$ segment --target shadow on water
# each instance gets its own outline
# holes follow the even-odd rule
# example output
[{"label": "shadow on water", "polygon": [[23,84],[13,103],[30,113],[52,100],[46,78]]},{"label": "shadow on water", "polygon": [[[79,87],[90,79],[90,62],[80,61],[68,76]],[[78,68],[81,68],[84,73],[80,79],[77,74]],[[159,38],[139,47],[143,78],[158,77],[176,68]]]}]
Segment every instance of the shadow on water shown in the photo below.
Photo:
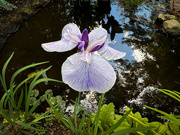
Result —
[{"label": "shadow on water", "polygon": [[[151,120],[157,120],[156,113],[150,111],[143,107],[143,105],[148,105],[160,109],[169,113],[177,113],[179,104],[171,98],[158,92],[155,88],[164,88],[179,91],[179,86],[176,82],[180,81],[180,71],[179,67],[180,61],[179,46],[177,42],[163,34],[154,23],[158,13],[166,12],[164,8],[158,7],[156,2],[143,3],[143,1],[139,0],[137,5],[131,5],[126,3],[126,1],[114,1],[103,3],[98,2],[98,5],[88,3],[82,3],[81,7],[77,4],[70,5],[66,0],[52,0],[50,4],[48,5],[37,14],[25,22],[21,27],[18,32],[13,35],[6,43],[4,47],[0,51],[0,69],[13,51],[16,52],[8,67],[7,74],[7,80],[9,80],[12,74],[18,69],[22,67],[36,62],[49,61],[49,63],[28,70],[20,75],[16,80],[17,84],[22,79],[26,78],[28,73],[45,68],[51,65],[54,66],[47,72],[47,76],[54,79],[61,80],[61,65],[69,56],[77,52],[77,48],[71,51],[60,53],[50,53],[46,52],[41,48],[41,44],[43,43],[60,40],[62,28],[68,23],[73,22],[77,24],[80,28],[82,30],[86,28],[90,31],[95,28],[100,26],[105,28],[108,32],[108,42],[110,46],[116,49],[128,53],[123,59],[115,61],[110,61],[110,63],[114,68],[117,74],[117,80],[115,85],[110,91],[106,93],[104,103],[114,102],[116,108],[116,112],[120,114],[124,106],[134,107],[134,111],[138,111]],[[47,86],[43,83],[37,86],[37,89],[40,90],[41,94],[48,89],[52,89],[55,95],[60,95],[69,103],[70,99],[74,99],[77,97],[78,93],[62,83],[62,84],[49,82]],[[89,93],[96,95],[92,98],[98,98],[98,93]],[[82,98],[87,98],[88,93],[84,93]],[[158,3],[167,3],[162,0]]]}]

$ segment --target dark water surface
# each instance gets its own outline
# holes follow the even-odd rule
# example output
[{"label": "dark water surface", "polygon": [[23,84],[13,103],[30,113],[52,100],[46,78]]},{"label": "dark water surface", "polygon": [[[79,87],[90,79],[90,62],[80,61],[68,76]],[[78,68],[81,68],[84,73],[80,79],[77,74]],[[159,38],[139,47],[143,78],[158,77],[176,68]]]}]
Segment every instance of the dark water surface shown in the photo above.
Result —
[{"label": "dark water surface", "polygon": [[[51,0],[53,1],[33,17],[27,20],[21,27],[18,32],[13,35],[6,43],[4,47],[0,51],[0,70],[13,51],[15,53],[8,67],[7,73],[7,80],[9,80],[12,74],[18,69],[26,65],[38,62],[49,61],[49,63],[28,70],[15,79],[17,83],[22,79],[26,78],[27,74],[36,70],[44,69],[51,65],[53,67],[47,72],[47,76],[54,79],[61,80],[61,65],[69,56],[77,52],[77,48],[71,51],[62,53],[50,53],[46,52],[41,48],[41,44],[43,43],[60,40],[61,36],[61,31],[64,26],[69,23],[76,23],[80,28],[82,30],[86,28],[90,31],[97,27],[104,27],[108,32],[108,41],[110,46],[116,49],[128,53],[125,57],[116,61],[109,61],[116,71],[117,75],[117,80],[115,86],[108,92],[105,95],[104,103],[108,103],[112,102],[115,104],[117,113],[122,111],[123,107],[134,107],[134,111],[140,111],[142,115],[147,117],[151,120],[157,119],[156,114],[143,107],[143,105],[148,105],[160,109],[169,113],[177,113],[179,104],[173,99],[155,90],[157,88],[164,88],[172,90],[180,91],[178,82],[180,82],[180,69],[178,68],[180,65],[180,56],[179,52],[180,48],[177,42],[172,39],[167,37],[155,23],[158,13],[165,13],[167,4],[165,1],[151,2],[141,3],[137,6],[132,7],[124,1],[119,2],[114,0],[110,3],[102,3],[97,7],[85,3],[81,5],[81,9],[78,5],[70,5],[66,0]],[[44,91],[48,89],[52,89],[55,95],[60,94],[69,104],[70,99],[74,99],[77,97],[78,93],[64,84],[54,83],[49,82],[47,86],[43,84],[38,85],[37,88],[43,94]],[[82,98],[87,98],[85,92]],[[98,96],[95,92],[95,97],[98,98]]]}]

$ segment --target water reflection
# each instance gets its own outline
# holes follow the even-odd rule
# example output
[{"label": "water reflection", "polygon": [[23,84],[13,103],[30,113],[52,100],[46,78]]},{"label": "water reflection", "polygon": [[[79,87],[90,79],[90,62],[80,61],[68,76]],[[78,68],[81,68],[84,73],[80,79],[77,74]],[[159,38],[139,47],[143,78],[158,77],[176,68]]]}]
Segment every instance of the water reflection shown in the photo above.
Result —
[{"label": "water reflection", "polygon": [[[179,55],[179,46],[176,41],[169,38],[162,34],[162,33],[154,23],[158,12],[165,12],[160,8],[152,8],[156,3],[140,3],[132,8],[130,8],[120,2],[115,0],[110,3],[99,4],[98,8],[85,2],[81,8],[77,5],[70,5],[66,0],[52,0],[52,2],[39,13],[35,16],[24,23],[18,32],[13,35],[7,42],[0,52],[0,62],[3,64],[14,50],[15,54],[8,68],[7,74],[8,74],[7,80],[9,80],[13,72],[23,66],[33,63],[43,61],[49,61],[49,64],[43,65],[34,69],[31,69],[26,72],[21,74],[21,78],[15,82],[18,82],[22,79],[26,78],[27,74],[36,69],[41,70],[51,65],[53,66],[47,73],[48,77],[61,80],[61,73],[60,71],[62,63],[66,60],[66,58],[75,53],[78,49],[63,53],[48,53],[43,50],[40,45],[43,43],[59,40],[61,37],[62,28],[68,23],[73,22],[79,25],[82,30],[86,28],[90,31],[97,27],[104,27],[109,32],[108,37],[108,42],[110,46],[116,49],[128,53],[123,59],[110,62],[116,71],[117,75],[117,80],[115,85],[110,91],[106,93],[104,103],[114,102],[116,108],[116,112],[122,112],[122,109],[126,106],[134,107],[134,111],[140,111],[145,116],[147,116],[152,119],[157,119],[154,111],[152,114],[142,106],[145,104],[169,112],[177,112],[178,110],[179,103],[155,90],[157,88],[167,88],[167,89],[179,91],[179,84],[174,82],[180,80],[180,70],[178,67],[180,62]],[[49,82],[47,86],[43,84],[39,85],[36,89],[41,89],[41,95],[45,89],[53,89],[55,95],[60,94],[67,103],[67,104],[78,96],[78,93],[64,84],[60,84]],[[99,94],[90,92],[82,94],[82,104],[87,102],[87,110],[92,111],[96,110]],[[3,68],[1,63],[0,68]]]}]

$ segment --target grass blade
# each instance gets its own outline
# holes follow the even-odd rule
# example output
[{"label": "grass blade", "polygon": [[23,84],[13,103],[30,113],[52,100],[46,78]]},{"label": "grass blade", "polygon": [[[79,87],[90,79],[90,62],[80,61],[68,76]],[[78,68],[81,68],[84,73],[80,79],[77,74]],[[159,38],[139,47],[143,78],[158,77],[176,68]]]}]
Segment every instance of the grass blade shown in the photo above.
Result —
[{"label": "grass blade", "polygon": [[[169,90],[163,89],[158,89],[158,90],[171,97],[175,99],[180,102],[180,96],[174,92]],[[166,93],[166,91],[167,91],[167,92]],[[174,95],[175,95],[175,96],[174,97]]]},{"label": "grass blade", "polygon": [[[69,117],[67,115],[63,116],[65,117],[65,119],[70,126],[70,130],[75,133],[76,132],[73,124]],[[76,127],[76,129],[77,129],[77,128]]]},{"label": "grass blade", "polygon": [[43,64],[48,63],[46,62],[42,62],[38,63],[29,65],[26,66],[21,68],[15,72],[12,76],[11,80],[10,81],[10,91],[11,99],[11,103],[14,108],[16,108],[15,100],[14,97],[13,86],[15,77],[20,73],[25,70],[32,67]]},{"label": "grass blade", "polygon": [[[98,104],[98,110],[97,110],[97,114],[94,121],[95,123],[93,123],[93,126],[95,126],[95,129],[94,129],[94,135],[96,135],[97,134],[98,126],[99,126],[99,116],[100,116],[100,109],[102,104],[102,100],[103,100],[105,93],[102,93],[100,98],[100,97],[99,104]],[[95,124],[95,125],[94,125]]]},{"label": "grass blade", "polygon": [[5,79],[5,75],[7,66],[9,63],[14,54],[14,51],[5,63],[2,69],[2,79],[3,83],[2,83],[5,90],[6,92],[7,90],[7,88]]},{"label": "grass blade", "polygon": [[31,115],[33,111],[38,107],[40,103],[40,98],[33,106],[30,110],[27,115],[29,118],[30,113]]},{"label": "grass blade", "polygon": [[39,63],[28,65],[24,67],[23,67],[15,72],[12,76],[11,80],[10,81],[10,88],[11,88],[15,78],[18,74],[25,70],[29,68],[34,67],[38,65],[41,65],[49,62],[41,62]]},{"label": "grass blade", "polygon": [[38,79],[40,75],[41,75],[45,72],[49,70],[52,66],[51,66],[47,68],[38,72],[38,73],[34,78],[32,82],[33,83]]},{"label": "grass blade", "polygon": [[167,113],[157,109],[150,107],[145,105],[145,107],[146,107],[152,110],[162,114],[166,116],[167,118],[168,116],[168,120],[169,120],[176,123],[176,124],[180,125],[180,120],[177,119],[173,116]]},{"label": "grass blade", "polygon": [[29,131],[20,130],[20,132],[25,134],[26,135],[34,135],[28,132]]},{"label": "grass blade", "polygon": [[79,125],[79,130],[81,130],[83,126],[83,124],[85,120],[85,113],[83,113],[81,121]]},{"label": "grass blade", "polygon": [[36,130],[37,130],[37,129],[33,127],[28,125],[29,124],[24,123],[21,121],[16,121],[14,122],[21,126],[29,129]]},{"label": "grass blade", "polygon": [[22,89],[18,102],[17,106],[17,110],[21,110],[20,109],[22,103],[23,97],[23,89]]}]

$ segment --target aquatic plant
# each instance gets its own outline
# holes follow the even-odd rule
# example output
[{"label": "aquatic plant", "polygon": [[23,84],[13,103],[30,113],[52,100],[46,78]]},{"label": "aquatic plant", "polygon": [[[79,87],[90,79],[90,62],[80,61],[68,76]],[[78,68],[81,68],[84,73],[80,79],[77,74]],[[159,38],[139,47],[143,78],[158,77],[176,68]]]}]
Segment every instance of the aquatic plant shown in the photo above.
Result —
[{"label": "aquatic plant", "polygon": [[104,93],[110,90],[114,84],[116,80],[116,75],[114,70],[112,67],[106,60],[116,60],[121,58],[125,56],[126,53],[121,52],[114,49],[108,46],[106,39],[107,37],[107,32],[106,30],[102,28],[98,28],[92,31],[88,34],[88,30],[86,29],[81,33],[77,25],[75,24],[70,23],[70,24],[65,25],[62,31],[62,37],[60,41],[58,41],[47,43],[42,44],[43,49],[48,52],[63,52],[71,50],[77,46],[80,51],[69,57],[67,59],[63,64],[61,69],[63,82],[67,84],[75,90],[78,91],[89,91],[91,90],[96,91],[99,93]]},{"label": "aquatic plant", "polygon": [[[9,87],[7,86],[6,79],[5,75],[7,67],[14,53],[12,53],[12,54],[9,58],[4,65],[2,69],[2,73],[0,76],[0,81],[3,87],[5,92],[2,96],[0,100],[0,115],[3,116],[4,122],[8,123],[12,126],[13,126],[15,130],[20,132],[25,133],[24,129],[30,129],[35,130],[37,129],[30,125],[36,124],[40,119],[47,117],[49,117],[44,114],[43,114],[37,118],[36,118],[32,120],[29,119],[32,114],[37,107],[38,107],[40,103],[40,99],[38,100],[34,103],[33,104],[31,108],[29,107],[31,103],[30,102],[30,97],[33,95],[37,96],[37,93],[32,93],[33,90],[36,85],[42,82],[46,81],[50,81],[61,82],[53,79],[47,78],[39,78],[42,74],[43,73],[50,69],[52,67],[49,67],[34,74],[30,76],[18,84],[15,83],[15,78],[25,70],[35,66],[47,63],[48,62],[44,62],[32,64],[21,68],[16,71],[12,76],[10,80],[10,84]],[[23,99],[24,98],[24,105],[25,111],[21,110]],[[28,79],[29,81],[32,77],[33,79],[29,85],[27,85]],[[21,92],[19,96],[17,96],[17,92]],[[16,125],[20,125],[21,128],[17,128],[20,127]],[[24,86],[24,90],[22,87]],[[22,89],[20,90],[21,87]]]}]

